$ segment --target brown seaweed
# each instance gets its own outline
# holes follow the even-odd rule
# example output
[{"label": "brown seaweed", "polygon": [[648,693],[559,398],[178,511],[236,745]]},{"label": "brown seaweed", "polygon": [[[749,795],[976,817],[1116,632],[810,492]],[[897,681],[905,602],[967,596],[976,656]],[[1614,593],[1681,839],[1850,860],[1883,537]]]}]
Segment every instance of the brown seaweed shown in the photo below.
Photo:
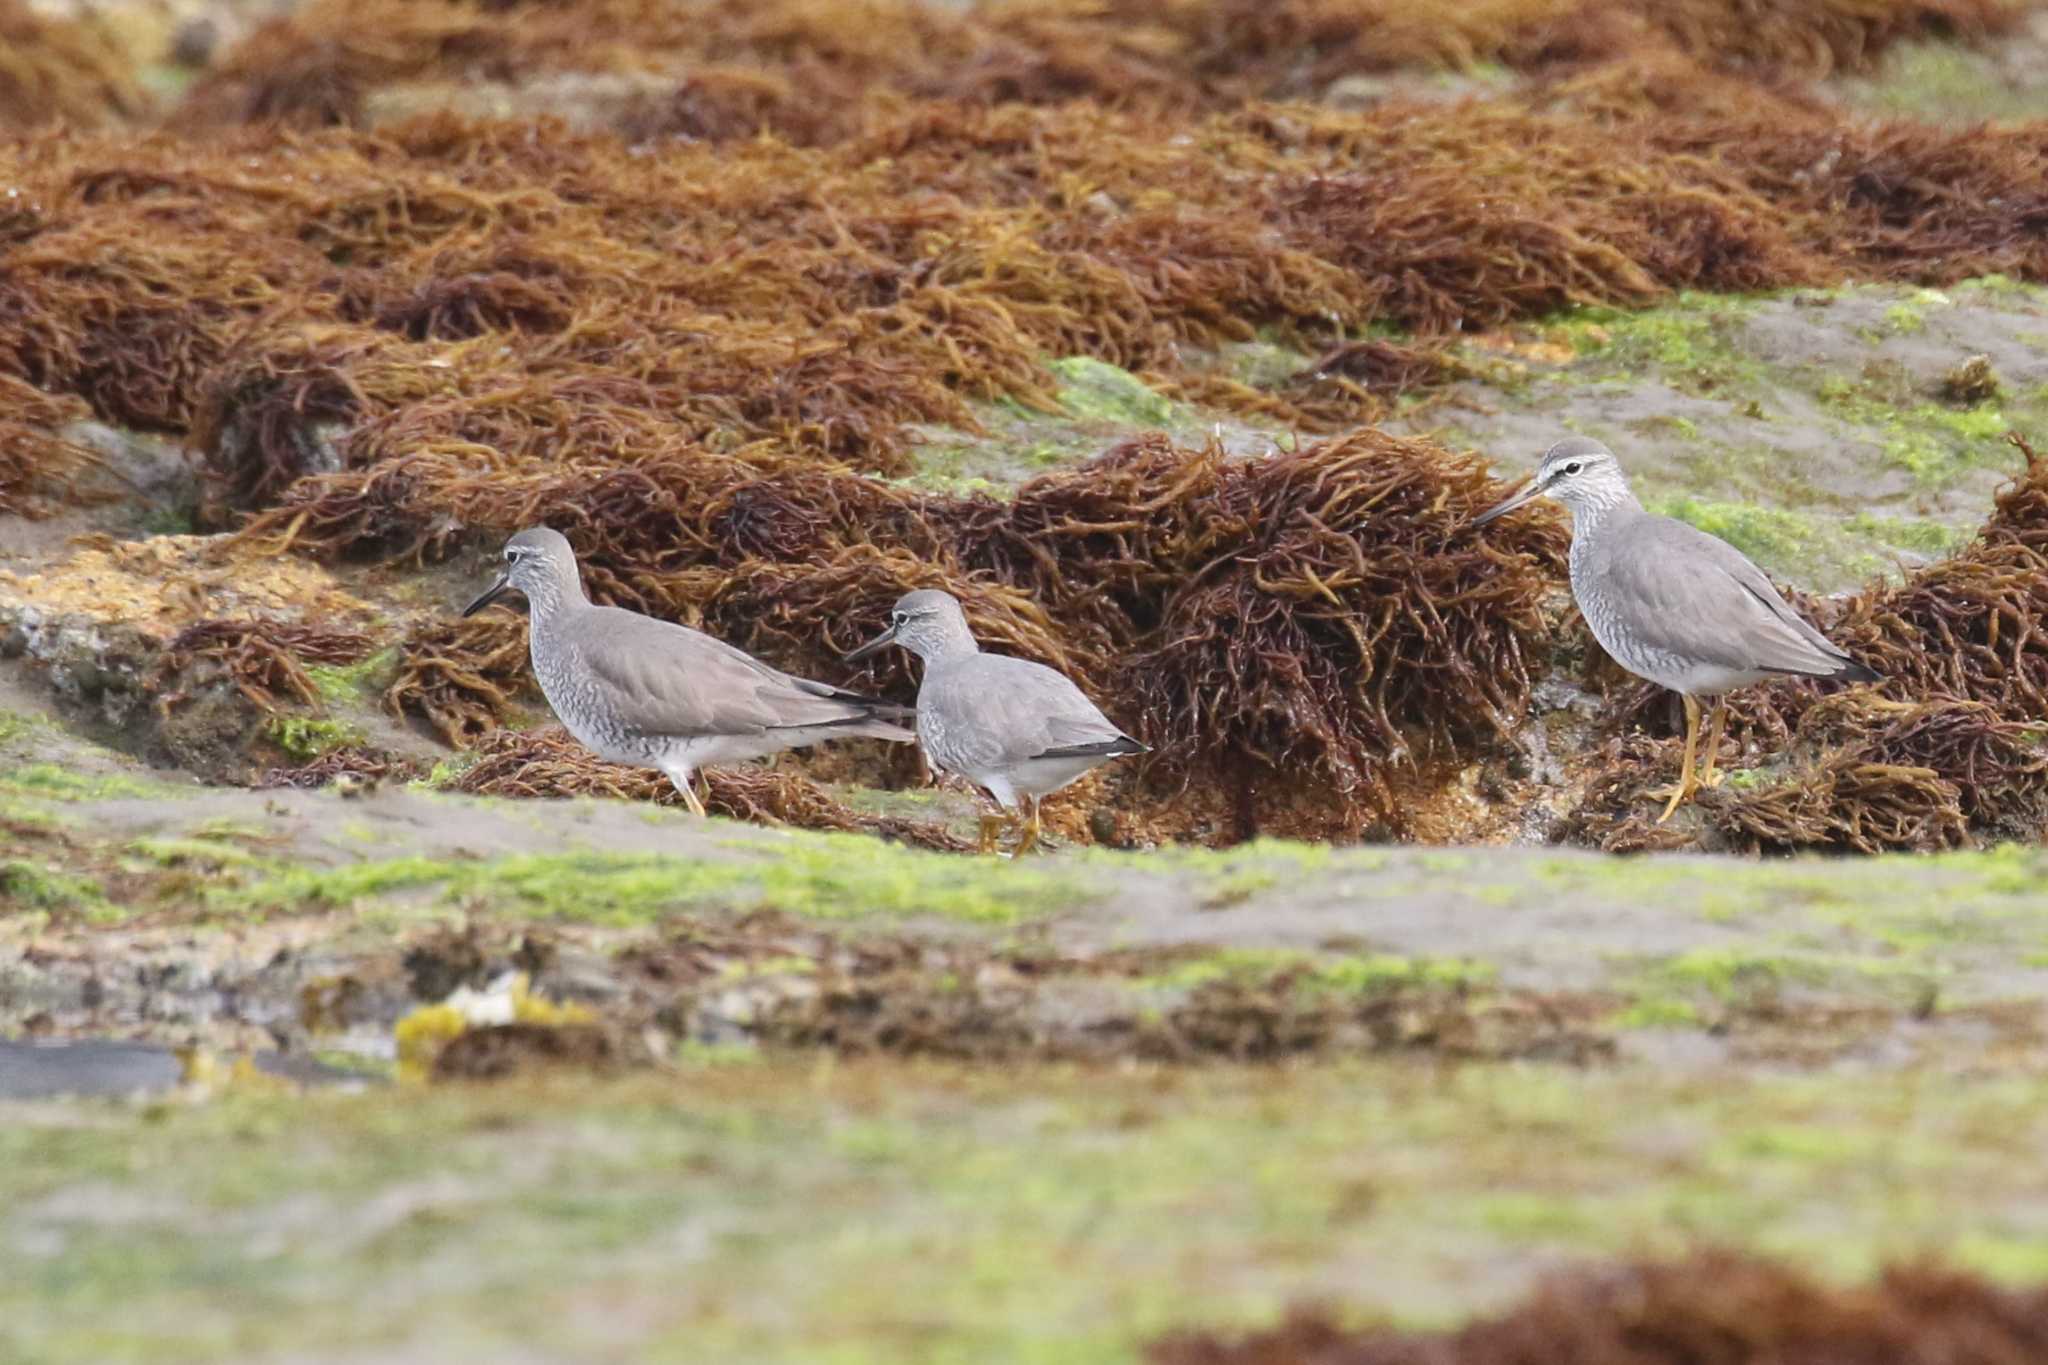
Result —
[{"label": "brown seaweed", "polygon": [[0,515],[44,516],[57,507],[82,500],[78,477],[100,461],[89,447],[62,434],[67,427],[90,416],[89,406],[73,396],[48,394],[17,378],[0,373]]},{"label": "brown seaweed", "polygon": [[59,123],[76,128],[99,128],[141,118],[150,105],[125,54],[98,17],[88,13],[63,18],[39,14],[24,0],[0,0],[0,128],[19,133]]},{"label": "brown seaweed", "polygon": [[426,622],[412,631],[401,645],[397,675],[384,695],[384,707],[395,717],[419,715],[451,746],[464,750],[503,725],[510,716],[514,697],[529,684],[526,619],[501,609],[470,619]]},{"label": "brown seaweed", "polygon": [[[653,770],[624,767],[600,761],[560,731],[518,735],[499,734],[479,745],[480,758],[457,779],[454,789],[478,794],[530,798],[599,796],[679,806],[681,797],[667,777]],[[801,774],[751,764],[704,770],[706,809],[713,814],[760,823],[783,824],[814,830],[860,831],[919,847],[954,852],[970,851],[972,841],[939,825],[855,812]]]},{"label": "brown seaweed", "polygon": [[1687,0],[1647,8],[1617,0],[1486,5],[1449,11],[1427,0],[1301,0],[1278,6],[1247,0],[1120,0],[1078,7],[1051,0],[936,8],[907,0],[850,7],[805,0],[727,0],[682,11],[647,0],[600,0],[579,6],[319,0],[254,32],[190,93],[179,113],[184,124],[269,119],[304,128],[363,123],[372,92],[455,72],[520,87],[557,73],[616,73],[655,83],[668,76],[666,98],[628,100],[627,123],[638,132],[725,142],[770,133],[803,145],[851,136],[868,121],[878,92],[889,99],[1053,106],[1076,102],[1188,110],[1321,95],[1348,78],[1493,63],[1536,74],[1651,51],[1757,77],[1812,76],[1865,68],[1896,42],[1935,35],[1975,41],[2015,25],[2021,7],[1998,0],[1777,0],[1765,7],[1734,0]]},{"label": "brown seaweed", "polygon": [[266,712],[278,710],[285,697],[307,706],[319,704],[319,689],[305,668],[309,664],[341,665],[358,662],[373,649],[371,638],[359,632],[298,622],[249,619],[209,619],[185,628],[166,645],[161,663],[166,676],[175,676],[204,661],[218,668],[249,703]]},{"label": "brown seaweed", "polygon": [[1451,1333],[1342,1328],[1321,1312],[1301,1309],[1277,1327],[1234,1337],[1189,1331],[1159,1342],[1147,1354],[1153,1365],[1545,1365],[1565,1361],[1604,1365],[1895,1365],[1906,1360],[1953,1365],[2016,1365],[2048,1355],[2048,1292],[2001,1288],[1979,1275],[1932,1264],[1893,1266],[1872,1284],[1836,1288],[1786,1266],[1734,1251],[1708,1250],[1677,1260],[1597,1266],[1552,1274],[1517,1306]]}]

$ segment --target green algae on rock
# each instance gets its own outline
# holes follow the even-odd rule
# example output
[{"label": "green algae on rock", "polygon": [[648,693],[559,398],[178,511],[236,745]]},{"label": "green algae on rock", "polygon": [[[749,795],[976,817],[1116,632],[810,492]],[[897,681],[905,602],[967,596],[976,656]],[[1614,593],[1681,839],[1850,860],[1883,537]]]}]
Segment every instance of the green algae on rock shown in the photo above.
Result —
[{"label": "green algae on rock", "polygon": [[479,864],[414,857],[375,860],[336,869],[289,869],[211,898],[219,913],[279,912],[300,909],[362,909],[386,896],[418,906],[440,903],[525,916],[618,925],[654,923],[665,913],[708,904],[743,910],[755,906],[826,919],[925,916],[1002,924],[1088,903],[1086,885],[1055,867],[983,864],[901,850],[858,836],[787,831],[766,842],[746,841],[719,858],[588,852],[510,856]]},{"label": "green algae on rock", "polygon": [[338,749],[360,745],[365,737],[359,727],[331,718],[281,714],[272,716],[265,726],[265,737],[298,762],[308,762]]},{"label": "green algae on rock", "polygon": [[[1030,1339],[1060,1361],[1126,1362],[1167,1327],[1266,1325],[1326,1267],[1374,1263],[1391,1272],[1342,1278],[1346,1304],[1408,1327],[1444,1326],[1489,1309],[1560,1258],[1680,1250],[1694,1239],[1795,1259],[1828,1279],[1864,1277],[1898,1256],[1949,1251],[1960,1264],[2029,1281],[2038,1271],[2048,1187],[2026,1155],[2046,1139],[2038,1078],[1909,1073],[1873,1086],[1868,1077],[1474,1064],[1448,1070],[1379,1060],[1313,1068],[1113,1069],[781,1062],[744,1066],[691,1064],[676,1074],[297,1097],[231,1091],[215,1102],[131,1112],[54,1107],[0,1128],[0,1236],[63,1233],[34,1273],[0,1281],[0,1342],[51,1362],[98,1361],[147,1345],[161,1359],[209,1359],[227,1330],[243,1350],[586,1350],[590,1321],[562,1304],[597,1301],[643,1355],[683,1351],[808,1362],[846,1359],[846,1342],[964,1362]],[[360,1238],[335,1239],[332,1228],[392,1206],[408,1210],[401,1236],[374,1218]],[[226,1306],[191,1281],[195,1262],[244,1287]],[[411,1309],[368,1325],[356,1305],[402,1296]],[[709,1219],[720,1233],[678,1244],[675,1229]],[[880,1295],[872,1273],[878,1256],[897,1269]],[[691,1285],[688,1309],[675,1306],[679,1274]]]}]

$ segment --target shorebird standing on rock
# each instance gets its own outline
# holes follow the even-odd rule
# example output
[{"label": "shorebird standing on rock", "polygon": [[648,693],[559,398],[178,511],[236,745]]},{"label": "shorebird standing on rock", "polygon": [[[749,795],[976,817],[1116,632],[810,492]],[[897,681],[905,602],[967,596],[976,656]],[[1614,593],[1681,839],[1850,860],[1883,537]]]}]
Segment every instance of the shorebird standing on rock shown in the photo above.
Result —
[{"label": "shorebird standing on rock", "polygon": [[[933,767],[965,778],[987,792],[1004,811],[1022,811],[1023,821],[1014,854],[1035,848],[1039,837],[1039,801],[1113,758],[1149,752],[1147,746],[1122,733],[1067,677],[1042,663],[981,652],[957,599],[942,590],[919,590],[903,595],[892,608],[888,630],[845,656],[851,663],[894,643],[913,651],[925,664],[916,706],[916,734]],[[982,817],[980,851],[992,852],[1007,818],[999,814]]]},{"label": "shorebird standing on rock", "polygon": [[533,670],[552,709],[575,739],[608,761],[658,769],[669,777],[694,815],[706,813],[690,782],[696,767],[748,760],[834,738],[863,737],[909,742],[911,710],[782,673],[743,651],[699,631],[615,607],[592,605],[583,592],[575,555],[565,536],[538,526],[515,534],[504,547],[505,570],[496,582],[462,611],[467,618],[514,589],[525,594],[530,606],[530,653]]},{"label": "shorebird standing on rock", "polygon": [[[1646,511],[1632,493],[1613,453],[1597,441],[1573,436],[1550,446],[1529,484],[1474,520],[1482,525],[1541,496],[1555,497],[1571,511],[1573,528],[1568,567],[1574,597],[1593,635],[1616,662],[1633,673],[1681,694],[1688,722],[1681,775],[1657,823],[1662,823],[1701,786],[1714,787],[1722,778],[1716,766],[1725,712],[1725,693],[1777,674],[1859,682],[1877,681],[1880,675],[1854,660],[1791,609],[1761,570],[1732,546],[1687,524]],[[1695,773],[1701,696],[1713,699],[1702,772]]]}]

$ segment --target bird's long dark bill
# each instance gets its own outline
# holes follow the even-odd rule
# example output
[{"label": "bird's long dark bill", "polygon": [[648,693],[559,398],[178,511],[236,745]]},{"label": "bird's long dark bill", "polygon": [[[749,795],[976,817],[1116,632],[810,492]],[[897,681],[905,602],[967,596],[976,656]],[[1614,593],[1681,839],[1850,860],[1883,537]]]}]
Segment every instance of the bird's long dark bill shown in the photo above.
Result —
[{"label": "bird's long dark bill", "polygon": [[1530,502],[1540,495],[1542,487],[1532,480],[1528,485],[1473,519],[1473,525],[1483,525]]},{"label": "bird's long dark bill", "polygon": [[890,644],[895,639],[896,631],[892,628],[843,656],[844,661],[850,663],[864,659]]},{"label": "bird's long dark bill", "polygon": [[462,616],[466,618],[474,615],[493,603],[505,594],[511,586],[509,578],[501,575],[491,587],[472,601],[462,612]]}]

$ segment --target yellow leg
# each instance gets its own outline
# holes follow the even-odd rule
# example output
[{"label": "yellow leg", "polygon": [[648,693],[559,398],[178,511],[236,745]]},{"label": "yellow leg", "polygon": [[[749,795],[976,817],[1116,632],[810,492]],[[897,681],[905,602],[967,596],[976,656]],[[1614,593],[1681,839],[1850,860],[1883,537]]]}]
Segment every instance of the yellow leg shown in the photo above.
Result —
[{"label": "yellow leg", "polygon": [[1703,764],[1698,776],[1698,785],[1710,789],[1718,788],[1724,777],[1716,765],[1723,736],[1726,709],[1725,696],[1717,696],[1712,704],[1702,745]]},{"label": "yellow leg", "polygon": [[1021,832],[1012,856],[1020,856],[1039,847],[1040,825],[1038,803],[1034,798],[1024,798],[1026,814],[1021,826]]},{"label": "yellow leg", "polygon": [[1700,726],[1700,714],[1697,702],[1689,695],[1684,695],[1683,700],[1687,723],[1687,728],[1679,783],[1671,791],[1670,800],[1656,821],[1660,824],[1667,822],[1678,806],[1698,788],[1694,765]]},{"label": "yellow leg", "polygon": [[692,781],[687,779],[676,784],[687,808],[692,814],[700,818],[706,817],[707,813],[703,803],[694,790]]},{"label": "yellow leg", "polygon": [[980,817],[977,853],[990,854],[998,851],[1000,835],[1010,822],[1007,816],[1001,813],[985,813]]}]

